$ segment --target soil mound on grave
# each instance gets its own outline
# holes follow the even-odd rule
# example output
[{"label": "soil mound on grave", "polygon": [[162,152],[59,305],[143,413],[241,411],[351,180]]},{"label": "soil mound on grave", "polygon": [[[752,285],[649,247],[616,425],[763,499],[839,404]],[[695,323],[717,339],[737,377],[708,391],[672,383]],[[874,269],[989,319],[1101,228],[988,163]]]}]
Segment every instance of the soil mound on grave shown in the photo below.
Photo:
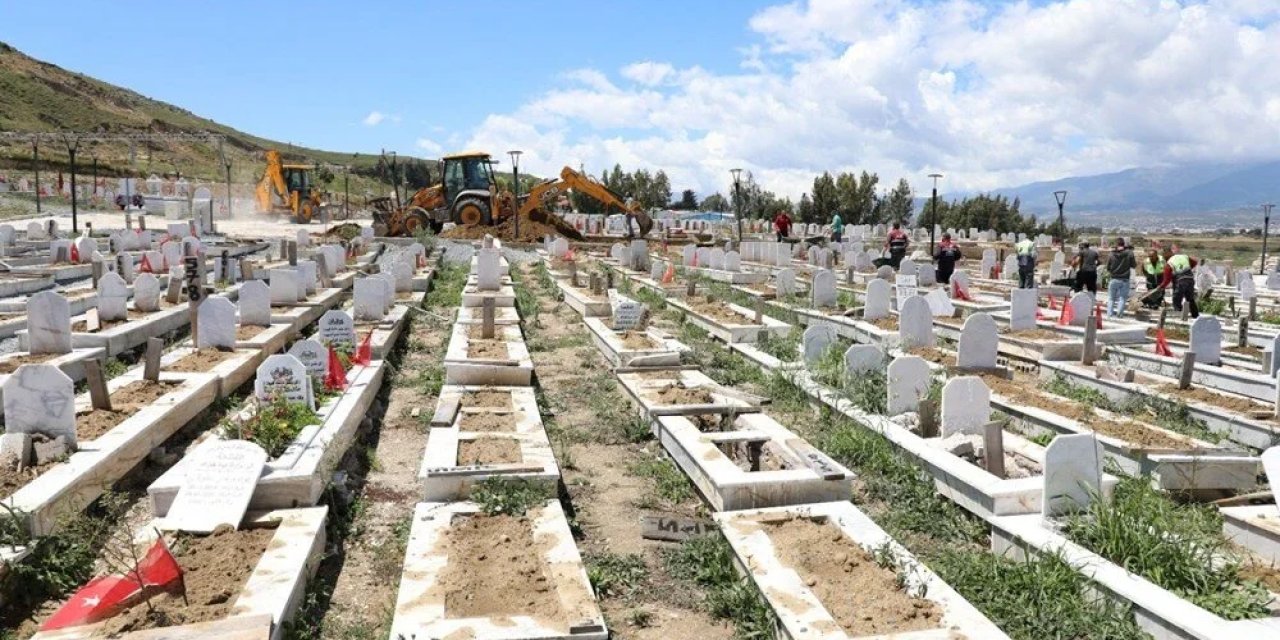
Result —
[{"label": "soil mound on grave", "polygon": [[508,218],[496,226],[456,226],[441,233],[441,237],[458,240],[475,240],[490,235],[505,242],[540,242],[547,236],[559,237],[562,235],[554,227],[527,219],[521,220],[519,226],[519,235],[515,234],[514,222],[513,218]]},{"label": "soil mound on grave", "polygon": [[484,516],[478,515],[457,519],[446,533],[445,546],[448,560],[438,587],[445,595],[445,616],[451,619],[481,617],[509,618],[516,616],[531,616],[545,625],[559,629],[567,628],[568,618],[542,557],[550,541],[534,539],[532,512],[530,516],[518,517],[507,515]]},{"label": "soil mound on grave", "polygon": [[151,596],[150,605],[139,603],[107,620],[101,635],[108,637],[139,630],[196,623],[223,618],[227,616],[274,535],[275,528],[258,528],[236,531],[226,528],[204,536],[182,535],[170,547],[183,572],[186,603],[181,588]]},{"label": "soil mound on grave", "polygon": [[458,445],[457,464],[461,466],[504,464],[518,464],[524,460],[517,440],[507,438],[487,437],[460,441]]},{"label": "soil mound on grave", "polygon": [[668,384],[659,389],[655,394],[656,399],[662,404],[669,405],[699,405],[712,404],[714,399],[710,391],[704,388],[696,387],[692,388],[686,387],[681,384]]},{"label": "soil mound on grave", "polygon": [[506,391],[473,391],[464,394],[460,404],[464,407],[475,408],[502,409],[509,409],[513,407],[511,393]]},{"label": "soil mound on grave", "polygon": [[482,433],[491,432],[514,432],[516,427],[516,418],[513,414],[485,413],[463,413],[459,427],[461,431]]}]

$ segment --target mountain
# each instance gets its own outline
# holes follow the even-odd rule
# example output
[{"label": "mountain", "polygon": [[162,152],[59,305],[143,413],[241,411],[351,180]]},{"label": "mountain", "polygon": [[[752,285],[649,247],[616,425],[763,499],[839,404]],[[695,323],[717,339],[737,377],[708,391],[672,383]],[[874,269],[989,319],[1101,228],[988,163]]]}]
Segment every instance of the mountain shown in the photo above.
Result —
[{"label": "mountain", "polygon": [[[249,182],[261,174],[265,149],[278,148],[288,162],[352,164],[360,174],[373,175],[379,156],[361,153],[353,162],[351,153],[325,151],[295,146],[242,132],[177,107],[28,56],[0,41],[0,131],[33,132],[77,131],[100,131],[106,133],[151,132],[219,133],[226,136],[225,151],[233,165],[233,180]],[[216,146],[201,142],[164,142],[138,146],[135,152],[135,171],[148,171],[148,164],[158,173],[181,170],[182,174],[221,180],[222,175]],[[131,167],[128,143],[103,143],[93,145],[103,174]],[[29,168],[30,146],[0,142],[0,167]],[[60,167],[65,161],[65,150],[54,144],[47,152],[42,145],[41,156],[46,168]],[[82,161],[89,154],[81,152]]]},{"label": "mountain", "polygon": [[1254,162],[1220,163],[1193,163],[1163,167],[1134,168],[1112,173],[1032,183],[1016,187],[997,189],[995,193],[1021,198],[1023,211],[1040,214],[1056,213],[1057,207],[1053,193],[1059,190],[1067,190],[1067,209],[1070,215],[1100,214],[1109,216],[1122,213],[1195,214],[1228,214],[1256,211],[1260,203],[1280,199],[1280,160]]}]

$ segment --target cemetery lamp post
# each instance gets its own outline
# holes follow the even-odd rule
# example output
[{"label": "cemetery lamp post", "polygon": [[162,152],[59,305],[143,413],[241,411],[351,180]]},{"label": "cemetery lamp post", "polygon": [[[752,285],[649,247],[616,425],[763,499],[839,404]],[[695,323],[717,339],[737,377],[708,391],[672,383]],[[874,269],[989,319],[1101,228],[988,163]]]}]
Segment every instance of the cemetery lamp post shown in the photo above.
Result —
[{"label": "cemetery lamp post", "polygon": [[519,202],[520,194],[520,189],[518,169],[519,156],[523,153],[521,150],[509,150],[508,153],[512,161],[513,189],[514,198],[513,203],[513,223],[514,227],[513,231],[514,235],[513,242],[519,242],[519,214],[520,206]]},{"label": "cemetery lamp post", "polygon": [[733,181],[735,198],[735,216],[737,220],[738,242],[741,243],[743,238],[742,221],[742,207],[741,184],[740,178],[742,170],[741,168],[735,168],[730,170],[733,177]]},{"label": "cemetery lamp post", "polygon": [[930,239],[930,256],[934,256],[935,233],[935,229],[938,225],[937,200],[938,193],[937,186],[938,180],[944,176],[939,173],[934,173],[927,176],[932,179],[933,183],[931,201],[931,210],[929,231]]},{"label": "cemetery lamp post", "polygon": [[1058,219],[1057,229],[1060,234],[1059,243],[1061,246],[1065,246],[1066,235],[1066,231],[1064,219],[1064,207],[1067,194],[1067,190],[1059,190],[1054,192],[1059,214]]},{"label": "cemetery lamp post", "polygon": [[40,183],[38,146],[40,145],[38,136],[32,139],[33,156],[34,184],[35,201],[37,214],[41,213]]},{"label": "cemetery lamp post", "polygon": [[1267,248],[1267,244],[1269,232],[1269,222],[1270,214],[1275,205],[1272,203],[1266,203],[1262,205],[1264,216],[1264,223],[1262,249],[1260,268],[1260,274],[1265,275],[1266,271]]}]

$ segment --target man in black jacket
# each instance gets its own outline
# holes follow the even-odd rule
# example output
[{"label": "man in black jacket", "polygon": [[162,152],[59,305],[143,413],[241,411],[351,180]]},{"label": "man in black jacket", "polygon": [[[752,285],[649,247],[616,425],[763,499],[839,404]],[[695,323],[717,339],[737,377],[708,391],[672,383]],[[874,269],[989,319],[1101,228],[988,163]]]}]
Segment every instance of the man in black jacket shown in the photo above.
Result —
[{"label": "man in black jacket", "polygon": [[1109,276],[1107,313],[1108,317],[1122,317],[1130,294],[1132,273],[1136,265],[1134,254],[1122,238],[1117,240],[1117,246],[1112,252],[1106,266],[1107,272]]}]

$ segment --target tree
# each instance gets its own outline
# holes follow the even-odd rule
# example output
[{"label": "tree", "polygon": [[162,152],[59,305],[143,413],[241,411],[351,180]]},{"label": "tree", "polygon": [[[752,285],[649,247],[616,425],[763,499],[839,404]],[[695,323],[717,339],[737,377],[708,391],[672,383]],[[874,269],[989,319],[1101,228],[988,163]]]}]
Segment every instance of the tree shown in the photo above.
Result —
[{"label": "tree", "polygon": [[670,201],[672,194],[670,180],[663,170],[658,170],[654,175],[649,190],[649,201],[653,203],[649,206],[660,207],[665,207]]},{"label": "tree", "polygon": [[883,210],[887,222],[896,222],[905,223],[909,222],[912,216],[914,205],[914,195],[907,180],[903,177],[894,189],[888,195]]},{"label": "tree", "polygon": [[699,210],[706,212],[726,212],[730,210],[729,201],[721,194],[717,192],[703,199],[700,205]]},{"label": "tree", "polygon": [[808,194],[802,194],[797,210],[794,213],[797,221],[805,222],[817,220],[817,216],[815,212],[813,203]]},{"label": "tree", "polygon": [[695,193],[692,189],[687,189],[682,192],[680,201],[674,204],[671,208],[678,210],[684,210],[689,211],[698,209],[698,201]]},{"label": "tree", "polygon": [[802,217],[800,221],[808,223],[823,223],[831,219],[832,214],[841,209],[835,180],[829,172],[825,172],[814,179],[812,191],[812,212],[809,218]]}]

